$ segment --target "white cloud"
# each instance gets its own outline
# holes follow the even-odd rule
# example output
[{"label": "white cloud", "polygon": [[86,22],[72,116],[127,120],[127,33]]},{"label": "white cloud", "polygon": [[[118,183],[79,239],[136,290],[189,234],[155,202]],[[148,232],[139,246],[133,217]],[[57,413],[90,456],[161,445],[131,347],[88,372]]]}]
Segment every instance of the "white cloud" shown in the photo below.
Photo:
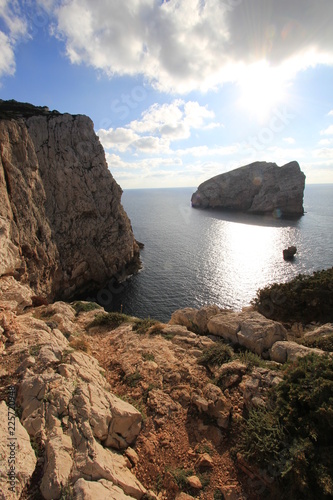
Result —
[{"label": "white cloud", "polygon": [[332,144],[333,144],[333,139],[323,139],[321,140],[317,143],[321,146],[326,146]]},{"label": "white cloud", "polygon": [[15,60],[15,48],[17,43],[23,38],[27,36],[27,23],[20,11],[19,3],[15,0],[10,1],[8,0],[0,0],[0,19],[3,25],[3,31],[0,30],[0,45],[1,49],[0,54],[0,78],[14,74],[16,69]]},{"label": "white cloud", "polygon": [[333,116],[333,110],[331,110],[328,114],[328,116]]},{"label": "white cloud", "polygon": [[119,127],[121,128],[114,129],[110,128],[109,130],[100,129],[98,132],[98,135],[103,145],[107,149],[113,149],[117,151],[123,152],[127,150],[134,142],[140,138],[140,136],[134,133],[131,129],[125,128]]},{"label": "white cloud", "polygon": [[333,148],[321,148],[323,149],[318,149],[313,152],[313,157],[316,158],[326,159],[329,160],[333,160]]},{"label": "white cloud", "polygon": [[329,0],[296,0],[281,3],[275,0],[265,0],[264,9],[261,0],[234,1],[230,0],[172,0],[165,2],[150,0],[113,0],[63,0],[52,5],[51,0],[40,0],[45,7],[49,4],[49,13],[55,15],[54,33],[64,39],[68,56],[73,63],[83,63],[102,70],[111,75],[142,75],[159,90],[185,93],[195,89],[207,90],[227,81],[233,81],[244,78],[246,67],[266,59],[273,67],[280,67],[287,79],[301,69],[319,64],[333,64],[333,31],[330,26],[333,15],[333,2]]},{"label": "white cloud", "polygon": [[[172,141],[187,139],[191,136],[191,129],[205,129],[207,126],[206,120],[214,118],[214,113],[198,103],[193,101],[186,102],[180,99],[177,99],[170,103],[161,104],[155,103],[142,113],[140,120],[135,120],[131,122],[125,127],[121,127],[116,129],[111,128],[108,130],[100,129],[97,133],[104,147],[104,148],[122,152],[129,150],[140,152],[159,154],[161,153],[170,154],[174,152],[169,148]],[[208,125],[219,126],[221,125],[211,121]]]},{"label": "white cloud", "polygon": [[324,130],[323,130],[319,133],[322,135],[333,135],[333,125],[330,125],[329,127]]},{"label": "white cloud", "polygon": [[285,137],[287,138],[283,138],[283,141],[289,144],[294,144],[296,142],[294,138],[290,137]]}]

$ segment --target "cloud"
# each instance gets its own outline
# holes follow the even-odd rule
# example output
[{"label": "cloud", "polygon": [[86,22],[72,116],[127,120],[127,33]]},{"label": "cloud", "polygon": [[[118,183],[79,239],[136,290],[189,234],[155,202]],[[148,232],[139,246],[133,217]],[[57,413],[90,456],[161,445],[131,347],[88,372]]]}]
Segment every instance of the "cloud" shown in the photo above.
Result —
[{"label": "cloud", "polygon": [[333,138],[331,139],[323,139],[318,142],[319,145],[322,146],[326,146],[332,144],[333,144]]},{"label": "cloud", "polygon": [[331,110],[328,114],[328,116],[333,116],[333,110]]},{"label": "cloud", "polygon": [[131,151],[160,154],[161,153],[170,154],[174,152],[169,148],[172,141],[188,139],[191,135],[191,129],[204,129],[210,126],[221,126],[214,122],[206,123],[206,121],[214,118],[214,113],[198,103],[193,101],[186,102],[180,99],[175,99],[173,102],[162,104],[155,103],[141,114],[141,119],[132,121],[125,127],[120,127],[116,129],[111,128],[108,130],[100,129],[97,133],[105,149],[113,149],[120,152]]},{"label": "cloud", "polygon": [[333,160],[333,148],[321,148],[323,149],[318,149],[313,152],[313,157],[316,158],[331,160]]},{"label": "cloud", "polygon": [[322,135],[333,135],[333,125],[330,125],[329,127],[324,130],[323,130],[319,133]]},{"label": "cloud", "polygon": [[333,31],[330,26],[333,15],[333,2],[329,0],[294,0],[290,2],[279,2],[275,0],[257,0],[171,0],[167,1],[145,0],[113,0],[59,0],[39,0],[54,18],[54,34],[64,41],[68,58],[75,64],[85,64],[104,71],[110,75],[142,75],[156,88],[163,91],[186,93],[194,89],[207,90],[227,81],[241,80],[246,74],[246,68],[265,59],[273,67],[279,67],[287,79],[299,70],[319,64],[333,64]]},{"label": "cloud", "polygon": [[1,49],[0,54],[0,78],[14,75],[16,67],[15,60],[15,48],[17,44],[21,39],[26,37],[28,32],[26,20],[22,16],[18,2],[15,0],[11,1],[7,0],[0,0],[0,20],[3,27],[0,31],[0,45]]},{"label": "cloud", "polygon": [[[207,107],[199,105],[199,103],[191,101],[186,102],[180,99],[176,99],[171,103],[160,104],[156,103],[152,105],[149,109],[143,112],[141,120],[132,121],[128,126],[133,130],[140,133],[148,132],[152,134],[159,134],[172,140],[184,139],[190,137],[190,130],[204,128],[205,126],[205,120],[214,118],[214,112],[207,109]],[[209,125],[215,125],[213,122]]]},{"label": "cloud", "polygon": [[287,138],[283,138],[283,141],[289,144],[294,144],[296,142],[294,138],[290,137],[285,137]]}]

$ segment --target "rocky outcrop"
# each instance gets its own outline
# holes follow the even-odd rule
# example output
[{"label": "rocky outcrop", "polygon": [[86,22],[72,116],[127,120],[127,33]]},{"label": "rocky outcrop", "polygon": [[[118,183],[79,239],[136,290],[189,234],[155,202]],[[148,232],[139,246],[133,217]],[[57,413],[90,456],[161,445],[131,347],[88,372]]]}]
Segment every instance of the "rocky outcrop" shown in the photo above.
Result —
[{"label": "rocky outcrop", "polygon": [[[76,312],[67,304],[59,302],[44,308],[40,319],[30,312],[17,315],[19,303],[14,311],[12,299],[7,310],[3,300],[0,312],[0,323],[2,327],[2,338],[6,346],[2,359],[2,365],[17,390],[15,406],[20,409],[20,421],[16,418],[17,457],[16,470],[17,493],[30,480],[36,465],[36,458],[30,444],[30,439],[39,458],[37,465],[41,479],[39,489],[44,499],[49,500],[64,498],[64,491],[73,485],[79,498],[90,498],[94,491],[105,491],[103,498],[142,498],[146,490],[128,468],[126,460],[119,452],[134,443],[141,429],[142,414],[130,404],[111,394],[109,384],[103,375],[101,367],[95,358],[81,351],[73,349],[64,334],[70,337],[69,332],[76,331],[77,336],[79,327],[74,325]],[[8,435],[7,405],[3,402],[0,408],[2,425],[7,427],[1,435]],[[2,484],[4,477],[0,476],[1,487],[8,487]]]},{"label": "rocky outcrop", "polygon": [[259,355],[266,354],[275,342],[287,339],[287,333],[283,325],[278,322],[268,319],[256,311],[251,308],[246,308],[241,312],[236,312],[228,309],[223,310],[215,306],[205,306],[198,310],[191,308],[187,308],[175,311],[171,318],[170,323],[182,325],[201,334],[211,334],[233,344],[242,346]]},{"label": "rocky outcrop", "polygon": [[296,216],[303,215],[303,196],[305,184],[305,176],[297,162],[293,161],[279,168],[275,163],[256,162],[214,177],[201,184],[198,189],[192,196],[192,206],[196,208],[220,208],[234,210],[256,214],[271,214],[275,216]]},{"label": "rocky outcrop", "polygon": [[92,122],[87,116],[63,114],[20,103],[0,101],[0,275],[12,275],[21,281],[30,285],[35,294],[55,298],[67,298],[106,283],[111,277],[131,274],[139,265],[139,248],[135,241],[130,222],[121,204],[121,189],[108,170],[103,149],[94,131]]}]

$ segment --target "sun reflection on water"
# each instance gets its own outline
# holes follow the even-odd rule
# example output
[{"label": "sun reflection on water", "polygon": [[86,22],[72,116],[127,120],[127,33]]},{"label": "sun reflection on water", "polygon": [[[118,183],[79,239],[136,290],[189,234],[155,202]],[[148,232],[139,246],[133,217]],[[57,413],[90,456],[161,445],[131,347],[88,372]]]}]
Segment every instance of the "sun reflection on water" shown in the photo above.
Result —
[{"label": "sun reflection on water", "polygon": [[258,226],[220,220],[216,220],[211,226],[208,236],[209,248],[206,270],[210,269],[209,273],[210,287],[213,287],[215,294],[224,293],[223,300],[231,304],[239,303],[241,296],[244,301],[244,297],[248,292],[249,300],[253,297],[253,290],[257,290],[264,283],[273,282],[281,273],[281,267],[287,264],[282,260],[282,249],[292,241],[295,228],[285,228],[282,232],[280,227]]}]

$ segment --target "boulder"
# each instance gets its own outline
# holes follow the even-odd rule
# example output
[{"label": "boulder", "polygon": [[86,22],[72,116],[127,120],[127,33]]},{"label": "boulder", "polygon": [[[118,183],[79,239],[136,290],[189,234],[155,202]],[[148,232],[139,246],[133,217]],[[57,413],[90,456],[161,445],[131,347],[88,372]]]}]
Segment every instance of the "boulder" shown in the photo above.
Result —
[{"label": "boulder", "polygon": [[88,481],[82,478],[78,479],[74,486],[75,500],[95,500],[99,499],[108,500],[130,500],[134,498],[134,497],[126,495],[120,488],[116,486],[110,481],[105,480],[93,481]]},{"label": "boulder", "polygon": [[283,325],[275,321],[268,319],[259,313],[251,310],[238,313],[234,312],[224,312],[212,317],[208,323],[208,329],[209,333],[213,334],[233,343],[238,344],[245,347],[256,354],[261,355],[269,350],[274,343],[281,340],[285,340],[287,333]]},{"label": "boulder", "polygon": [[278,341],[272,346],[269,352],[270,359],[279,363],[284,363],[288,361],[292,361],[300,357],[303,357],[309,354],[314,353],[320,355],[327,355],[327,352],[323,351],[319,349],[310,348],[302,345],[295,342],[288,341],[282,342]]},{"label": "boulder", "polygon": [[221,208],[259,214],[271,214],[275,216],[291,215],[295,216],[304,215],[303,198],[305,183],[305,176],[296,161],[293,161],[279,168],[275,163],[256,162],[216,176],[206,181],[199,186],[197,191],[192,196],[192,206],[196,208]]},{"label": "boulder", "polygon": [[289,246],[288,248],[283,250],[283,256],[284,260],[289,260],[293,259],[297,251],[297,250],[296,246]]},{"label": "boulder", "polygon": [[207,333],[207,325],[209,320],[214,316],[220,313],[221,309],[215,305],[211,305],[207,306],[204,306],[198,310],[193,308],[186,308],[178,310],[173,313],[169,322],[170,325],[181,325],[201,335]]}]

